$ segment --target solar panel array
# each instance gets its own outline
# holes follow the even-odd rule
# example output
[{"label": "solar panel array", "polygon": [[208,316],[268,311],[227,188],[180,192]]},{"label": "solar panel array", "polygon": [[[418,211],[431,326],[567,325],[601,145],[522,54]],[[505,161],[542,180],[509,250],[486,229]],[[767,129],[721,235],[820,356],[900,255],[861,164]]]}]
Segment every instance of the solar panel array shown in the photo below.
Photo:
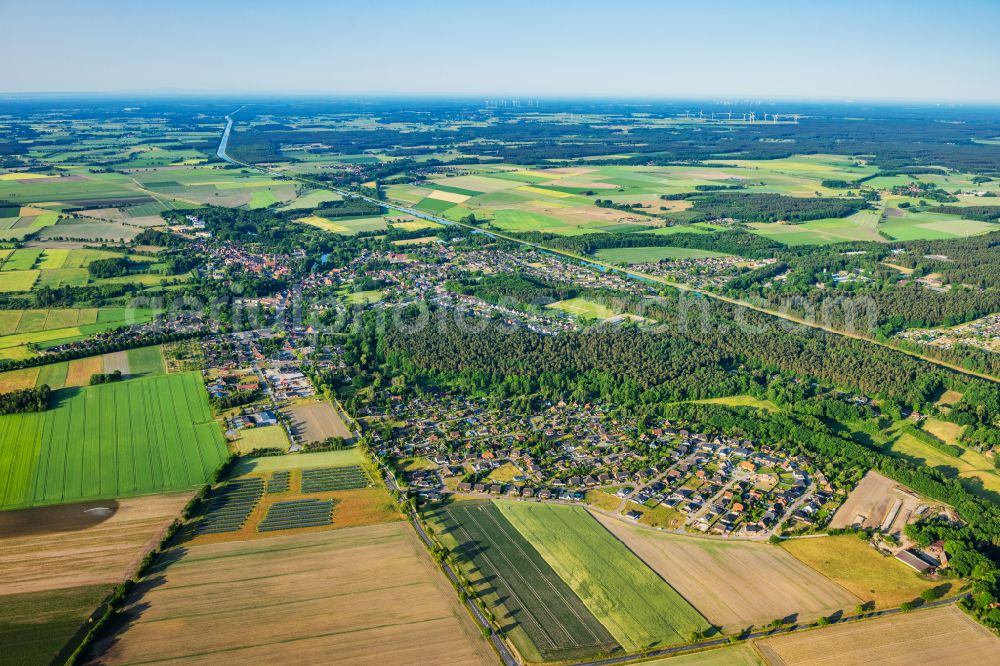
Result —
[{"label": "solar panel array", "polygon": [[239,531],[243,526],[254,508],[264,494],[264,480],[258,476],[229,482],[210,500],[204,517],[195,529],[195,534],[207,534]]},{"label": "solar panel array", "polygon": [[290,471],[278,471],[273,473],[272,477],[267,483],[267,494],[287,492],[290,490]]},{"label": "solar panel array", "polygon": [[337,467],[310,469],[304,470],[302,474],[302,493],[313,493],[363,488],[369,485],[368,478],[360,466],[346,466],[344,467]]},{"label": "solar panel array", "polygon": [[265,532],[319,526],[332,524],[333,500],[310,499],[277,502],[270,506],[266,516],[258,525],[258,531]]}]

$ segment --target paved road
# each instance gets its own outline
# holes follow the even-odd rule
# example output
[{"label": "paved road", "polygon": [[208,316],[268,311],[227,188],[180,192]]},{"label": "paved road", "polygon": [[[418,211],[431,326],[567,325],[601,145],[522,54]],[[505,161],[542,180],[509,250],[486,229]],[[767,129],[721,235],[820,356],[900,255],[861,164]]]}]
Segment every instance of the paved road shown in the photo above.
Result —
[{"label": "paved road", "polygon": [[619,267],[573,253],[546,247],[494,231],[487,231],[474,226],[450,220],[400,205],[372,198],[353,192],[333,187],[326,183],[299,176],[291,176],[282,172],[241,162],[228,156],[226,150],[233,123],[232,117],[239,109],[226,117],[227,125],[221,138],[217,154],[221,159],[234,165],[256,170],[269,175],[298,181],[333,192],[348,198],[356,198],[408,214],[418,218],[449,226],[458,226],[499,239],[506,240],[555,255],[586,263],[604,270],[614,271],[632,279],[662,284],[683,292],[691,293],[746,308],[800,325],[875,344],[959,373],[1000,384],[1000,378],[987,374],[967,369],[960,366],[915,352],[909,351],[858,333],[844,331],[786,313],[767,308],[745,301],[671,281],[661,277],[636,271],[623,271]]},{"label": "paved road", "polygon": [[223,132],[217,152],[217,156],[225,161],[235,164],[241,164],[228,157],[226,150],[227,149],[231,131],[234,124],[232,116],[245,107],[241,107],[225,117],[227,124]]}]

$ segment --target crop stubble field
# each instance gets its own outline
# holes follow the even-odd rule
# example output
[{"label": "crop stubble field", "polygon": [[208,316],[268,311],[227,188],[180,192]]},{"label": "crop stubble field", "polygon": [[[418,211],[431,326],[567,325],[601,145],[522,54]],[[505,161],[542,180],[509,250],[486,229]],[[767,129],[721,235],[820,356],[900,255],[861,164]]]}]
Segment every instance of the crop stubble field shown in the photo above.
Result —
[{"label": "crop stubble field", "polygon": [[755,644],[767,661],[774,666],[848,666],[874,664],[885,666],[980,664],[995,664],[1000,653],[1000,639],[952,605],[867,621],[855,622],[759,641]]},{"label": "crop stubble field", "polygon": [[737,631],[751,625],[761,626],[777,618],[795,617],[796,621],[811,621],[839,610],[851,610],[861,599],[806,566],[778,547],[759,543],[712,540],[661,533],[635,527],[610,517],[594,514],[598,520],[711,621],[729,631]]},{"label": "crop stubble field", "polygon": [[2,662],[14,664],[48,664],[116,584],[133,574],[144,554],[157,545],[165,529],[179,514],[191,495],[184,493],[152,496],[115,501],[103,501],[0,512],[0,643],[3,647]]},{"label": "crop stubble field", "polygon": [[496,658],[440,572],[435,568],[409,524],[393,523],[345,530],[180,548],[152,571],[125,609],[125,623],[118,634],[95,646],[96,661],[105,664],[170,661],[188,664],[257,663],[397,664],[408,663],[493,664]]},{"label": "crop stubble field", "polygon": [[176,518],[191,497],[191,493],[175,493],[111,501],[102,501],[0,512],[0,588],[6,593],[32,592],[120,581],[132,574],[144,552],[156,544],[158,535]]}]

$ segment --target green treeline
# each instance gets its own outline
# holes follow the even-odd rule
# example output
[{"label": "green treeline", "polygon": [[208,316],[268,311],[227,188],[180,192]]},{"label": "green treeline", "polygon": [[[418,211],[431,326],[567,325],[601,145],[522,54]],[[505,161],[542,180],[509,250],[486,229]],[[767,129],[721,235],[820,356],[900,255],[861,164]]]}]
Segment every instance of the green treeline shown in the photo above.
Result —
[{"label": "green treeline", "polygon": [[43,411],[48,408],[51,393],[49,385],[43,385],[33,388],[18,390],[6,393],[0,394],[0,414],[11,414]]},{"label": "green treeline", "polygon": [[962,447],[947,444],[928,432],[911,424],[908,424],[902,428],[902,432],[909,435],[926,444],[948,455],[955,457],[959,457],[963,452]]},{"label": "green treeline", "polygon": [[110,373],[98,373],[92,374],[89,380],[89,385],[97,385],[111,383],[120,381],[123,379],[123,375],[120,370],[116,370]]}]

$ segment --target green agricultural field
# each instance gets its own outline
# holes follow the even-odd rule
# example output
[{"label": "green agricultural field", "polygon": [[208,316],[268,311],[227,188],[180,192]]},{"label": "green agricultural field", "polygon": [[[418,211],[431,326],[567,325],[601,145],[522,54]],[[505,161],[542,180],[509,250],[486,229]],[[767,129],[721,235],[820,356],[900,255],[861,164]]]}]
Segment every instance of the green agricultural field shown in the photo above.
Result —
[{"label": "green agricultural field", "polygon": [[879,235],[878,229],[881,212],[876,210],[862,210],[849,217],[812,220],[799,224],[761,223],[751,223],[747,225],[755,233],[788,245],[826,244],[853,241],[865,241],[886,242],[885,238]]},{"label": "green agricultural field", "polygon": [[960,457],[952,456],[923,442],[907,433],[902,433],[897,436],[885,450],[887,454],[902,458],[914,463],[938,469],[949,476],[957,476],[958,480],[972,493],[994,501],[1000,500],[1000,475],[990,459],[975,450],[963,447]]},{"label": "green agricultural field", "polygon": [[728,256],[724,253],[699,249],[671,247],[638,247],[630,248],[603,249],[596,252],[595,257],[600,261],[612,264],[631,264],[656,262],[667,259],[691,259]]},{"label": "green agricultural field", "polygon": [[430,517],[438,527],[437,531],[455,553],[466,576],[494,608],[498,620],[524,659],[533,662],[581,658],[620,649],[612,636],[537,551],[510,523],[492,502],[455,502],[434,512]]},{"label": "green agricultural field", "polygon": [[89,585],[87,586],[41,592],[34,592],[0,596],[0,643],[3,647],[3,662],[9,664],[27,665],[57,663],[63,663],[68,655],[60,652],[111,591],[109,585]]},{"label": "green agricultural field", "polygon": [[280,207],[280,210],[299,210],[310,209],[318,207],[323,203],[334,201],[340,201],[343,197],[333,192],[322,190],[313,190]]},{"label": "green agricultural field", "polygon": [[26,270],[33,269],[41,256],[43,251],[39,249],[17,249],[7,257],[3,263],[1,270],[5,272]]},{"label": "green agricultural field", "polygon": [[382,300],[384,297],[384,292],[377,290],[366,290],[368,291],[351,292],[345,295],[344,298],[345,302],[349,304],[356,304],[375,303]]},{"label": "green agricultural field", "polygon": [[249,205],[250,209],[263,208],[279,203],[280,201],[270,190],[252,191]]},{"label": "green agricultural field", "polygon": [[589,319],[607,319],[616,316],[618,313],[605,305],[591,301],[581,297],[551,303],[545,306],[550,309],[562,311],[578,317]]},{"label": "green agricultural field", "polygon": [[150,376],[161,375],[166,372],[161,346],[152,346],[133,349],[127,351],[127,356],[130,376]]},{"label": "green agricultural field", "polygon": [[1000,229],[1000,225],[979,221],[963,219],[955,215],[925,212],[908,212],[899,217],[887,217],[878,228],[894,239],[903,241],[914,240],[930,240],[956,238],[972,236]]},{"label": "green agricultural field", "polygon": [[310,453],[298,453],[280,456],[273,456],[257,458],[245,458],[241,460],[232,474],[233,478],[247,474],[285,470],[307,469],[322,467],[334,467],[364,465],[365,461],[358,449],[350,448],[345,450]]},{"label": "green agricultural field", "polygon": [[243,455],[249,454],[256,450],[276,448],[285,451],[291,446],[283,427],[278,425],[253,428],[246,428],[240,431],[239,439],[235,443],[236,449]]},{"label": "green agricultural field", "polygon": [[604,624],[619,643],[629,652],[667,645],[686,643],[693,632],[707,630],[709,624],[696,610],[581,507],[507,501],[498,501],[497,505],[501,512],[582,600],[585,606]]},{"label": "green agricultural field", "polygon": [[124,497],[194,488],[206,482],[227,454],[219,426],[212,419],[204,386],[198,373],[181,373],[73,389],[62,389],[54,394],[51,407],[45,412],[0,416],[0,498],[0,510],[94,499]]},{"label": "green agricultural field", "polygon": [[13,292],[30,291],[34,286],[40,275],[40,271],[36,270],[21,270],[19,271],[0,271],[0,292]]},{"label": "green agricultural field", "polygon": [[43,310],[5,310],[0,317],[0,358],[22,358],[34,355],[26,346],[32,344],[44,347],[80,339],[125,325],[147,322],[155,316],[156,311],[125,308],[63,308]]}]

